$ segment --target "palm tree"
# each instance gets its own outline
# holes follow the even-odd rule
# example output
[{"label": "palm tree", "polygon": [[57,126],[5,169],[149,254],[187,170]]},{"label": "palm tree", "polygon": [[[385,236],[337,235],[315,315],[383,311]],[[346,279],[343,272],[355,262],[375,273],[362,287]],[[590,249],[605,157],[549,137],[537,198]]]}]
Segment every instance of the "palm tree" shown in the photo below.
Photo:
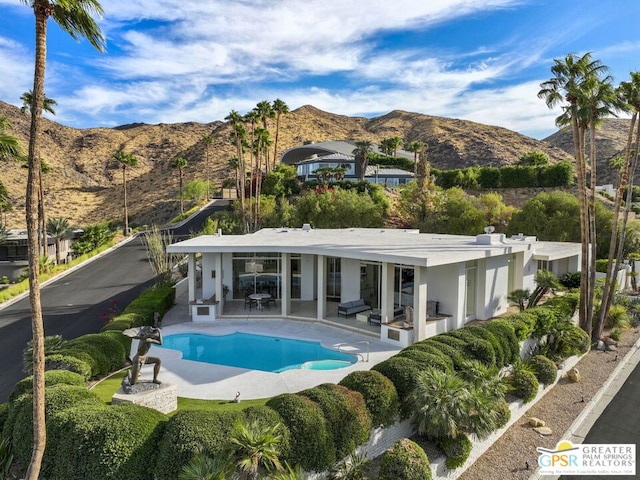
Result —
[{"label": "palm tree", "polygon": [[231,452],[235,456],[237,465],[247,476],[247,480],[258,480],[260,470],[281,470],[282,466],[278,457],[280,453],[279,447],[282,440],[280,423],[270,426],[265,426],[257,421],[251,422],[239,421],[234,427],[231,437]]},{"label": "palm tree", "polygon": [[[258,103],[254,109],[257,113],[262,122],[264,131],[265,129],[268,133],[268,119],[272,119],[276,117],[276,112],[272,107],[270,102],[265,100]],[[266,173],[269,173],[270,168],[269,159],[268,149],[265,157]]]},{"label": "palm tree", "polygon": [[183,201],[183,173],[188,163],[186,159],[182,157],[177,157],[172,163],[172,168],[178,169],[179,175],[179,188],[180,210],[182,216],[184,214]]},{"label": "palm tree", "polygon": [[120,165],[122,169],[123,177],[124,201],[124,235],[129,236],[128,215],[127,197],[126,174],[127,168],[132,168],[137,166],[137,158],[132,154],[124,151],[122,149],[117,152],[113,154],[112,158],[116,160]]},{"label": "palm tree", "polygon": [[234,471],[235,469],[233,464],[227,457],[220,455],[210,457],[200,452],[186,465],[178,476],[178,480],[231,480],[237,478]]},{"label": "palm tree", "polygon": [[355,142],[356,147],[352,152],[356,158],[359,162],[360,168],[360,180],[364,180],[368,161],[368,155],[373,152],[372,142],[368,140],[364,140]]},{"label": "palm tree", "polygon": [[257,230],[259,225],[260,209],[260,200],[262,177],[262,169],[260,163],[260,157],[264,158],[265,162],[265,168],[268,172],[268,154],[269,148],[273,143],[270,139],[268,130],[259,127],[256,131],[256,137],[254,147],[256,158],[255,190],[256,206],[254,221],[254,229]]},{"label": "palm tree", "polygon": [[12,210],[12,206],[10,202],[8,191],[5,186],[1,181],[0,184],[0,226],[4,227],[6,223],[6,219],[5,217],[7,212]]},{"label": "palm tree", "polygon": [[26,475],[26,480],[38,480],[46,442],[44,390],[44,332],[40,299],[39,266],[37,235],[38,222],[37,213],[38,184],[37,183],[40,165],[40,140],[42,109],[44,102],[44,86],[46,65],[47,31],[47,23],[50,17],[66,32],[74,39],[85,37],[99,51],[103,51],[105,41],[100,29],[91,14],[102,15],[102,8],[97,0],[67,0],[63,2],[55,0],[20,0],[33,9],[35,18],[35,57],[33,93],[30,133],[28,156],[29,171],[27,183],[26,218],[28,236],[30,301],[34,357],[33,392],[33,427],[34,437],[32,457]]},{"label": "palm tree", "polygon": [[418,154],[423,150],[424,146],[423,142],[417,141],[411,141],[407,147],[407,151],[414,153],[414,170],[413,168],[414,177],[418,176],[417,175]]},{"label": "palm tree", "polygon": [[12,127],[11,126],[8,120],[4,117],[0,116],[0,159],[18,159],[22,155],[22,151],[20,143],[18,139],[10,135],[5,131]]},{"label": "palm tree", "polygon": [[[580,57],[570,53],[563,59],[555,59],[551,70],[554,76],[541,84],[541,89],[538,93],[538,97],[545,100],[548,107],[552,108],[566,101],[562,108],[564,112],[556,118],[556,124],[561,128],[570,125],[572,129],[576,162],[578,193],[580,204],[581,250],[581,274],[579,320],[580,326],[591,335],[593,323],[592,323],[594,287],[591,274],[592,266],[590,259],[590,245],[596,241],[592,236],[595,232],[590,221],[590,209],[587,197],[585,145],[585,134],[586,128],[584,99],[585,95],[585,86],[590,86],[593,78],[607,69],[599,60],[593,60],[589,52]],[[596,163],[594,157],[592,164]],[[591,181],[595,183],[593,176]]]},{"label": "palm tree", "polygon": [[55,240],[56,256],[56,264],[61,264],[61,240],[71,232],[71,228],[69,224],[68,219],[61,217],[53,217],[48,220],[47,225],[47,234],[52,236]]},{"label": "palm tree", "polygon": [[206,168],[207,192],[207,203],[211,199],[210,192],[210,179],[209,156],[209,149],[213,142],[213,138],[209,135],[203,137],[203,141],[205,142],[206,160],[206,164],[205,168]]},{"label": "palm tree", "polygon": [[[227,164],[229,168],[233,169],[235,173],[235,178],[236,192],[237,192],[239,191],[239,164],[238,157],[234,155],[229,159]],[[236,194],[236,198],[237,197],[237,193]]]},{"label": "palm tree", "polygon": [[283,100],[279,99],[274,100],[273,103],[272,108],[275,113],[276,123],[276,129],[274,145],[274,169],[277,158],[279,132],[281,115],[289,113],[289,108]]},{"label": "palm tree", "polygon": [[[20,110],[23,114],[31,111],[31,107],[33,103],[33,95],[31,89],[21,95],[20,100],[22,100],[23,104]],[[53,107],[57,106],[57,103],[54,99],[48,98],[45,93],[43,103],[42,110],[50,113],[53,115],[57,115]]]}]

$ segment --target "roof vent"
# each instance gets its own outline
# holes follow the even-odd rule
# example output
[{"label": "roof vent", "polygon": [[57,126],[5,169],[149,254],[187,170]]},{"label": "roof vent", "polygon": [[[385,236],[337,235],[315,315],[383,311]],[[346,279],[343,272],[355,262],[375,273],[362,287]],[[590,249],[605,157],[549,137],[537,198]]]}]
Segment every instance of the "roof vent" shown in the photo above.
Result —
[{"label": "roof vent", "polygon": [[484,233],[487,234],[491,234],[495,231],[495,227],[491,225],[488,226],[484,228]]},{"label": "roof vent", "polygon": [[308,223],[304,223],[302,227],[303,232],[304,231],[308,231],[307,232],[311,230],[311,225]]}]

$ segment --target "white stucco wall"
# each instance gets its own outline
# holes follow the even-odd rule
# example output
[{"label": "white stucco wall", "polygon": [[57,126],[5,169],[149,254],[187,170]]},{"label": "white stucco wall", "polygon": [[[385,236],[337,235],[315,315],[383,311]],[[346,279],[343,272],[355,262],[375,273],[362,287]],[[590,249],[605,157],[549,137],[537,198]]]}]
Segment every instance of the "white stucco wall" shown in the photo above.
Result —
[{"label": "white stucco wall", "polygon": [[[201,260],[202,274],[202,298],[207,299],[211,298],[215,292],[215,280],[212,275],[212,272],[215,271],[215,254],[208,253],[206,254],[202,254]],[[216,275],[218,274],[216,271]]]},{"label": "white stucco wall", "polygon": [[360,261],[358,260],[342,258],[341,263],[341,301],[346,302],[360,299]]},{"label": "white stucco wall", "polygon": [[222,284],[227,286],[230,290],[227,298],[232,300],[233,296],[232,259],[232,253],[222,253]]},{"label": "white stucco wall", "polygon": [[508,305],[507,297],[508,293],[508,264],[509,256],[505,255],[497,257],[491,257],[479,262],[479,281],[477,293],[481,305],[476,311],[476,315],[477,319],[485,320],[506,312]]},{"label": "white stucco wall", "polygon": [[303,254],[301,257],[301,300],[309,300],[311,301],[315,299],[315,285],[316,279],[315,260],[315,256],[310,254]]},{"label": "white stucco wall", "polygon": [[428,286],[427,299],[440,302],[439,308],[440,312],[452,315],[447,328],[452,329],[458,328],[463,325],[464,317],[464,264],[453,264],[449,265],[437,266],[427,268],[427,278]]}]

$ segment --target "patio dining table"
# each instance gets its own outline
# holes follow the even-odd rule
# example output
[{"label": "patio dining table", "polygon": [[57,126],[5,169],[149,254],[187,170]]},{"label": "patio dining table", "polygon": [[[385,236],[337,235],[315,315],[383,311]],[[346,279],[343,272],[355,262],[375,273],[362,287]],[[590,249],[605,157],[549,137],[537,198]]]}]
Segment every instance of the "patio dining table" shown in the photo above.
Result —
[{"label": "patio dining table", "polygon": [[263,310],[264,306],[265,303],[273,297],[270,294],[266,293],[255,293],[249,295],[249,298],[256,301],[256,305],[258,310]]}]

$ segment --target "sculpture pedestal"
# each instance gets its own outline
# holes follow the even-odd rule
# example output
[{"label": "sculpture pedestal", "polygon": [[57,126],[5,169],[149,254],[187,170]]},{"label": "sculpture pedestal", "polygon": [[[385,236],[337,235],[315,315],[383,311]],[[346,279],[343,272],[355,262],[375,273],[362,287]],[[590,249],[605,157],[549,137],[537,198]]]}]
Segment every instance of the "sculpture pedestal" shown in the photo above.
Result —
[{"label": "sculpture pedestal", "polygon": [[177,386],[169,384],[161,384],[157,388],[136,393],[125,393],[121,387],[118,392],[113,395],[112,400],[113,405],[120,403],[131,403],[154,409],[162,413],[167,414],[177,409]]}]

